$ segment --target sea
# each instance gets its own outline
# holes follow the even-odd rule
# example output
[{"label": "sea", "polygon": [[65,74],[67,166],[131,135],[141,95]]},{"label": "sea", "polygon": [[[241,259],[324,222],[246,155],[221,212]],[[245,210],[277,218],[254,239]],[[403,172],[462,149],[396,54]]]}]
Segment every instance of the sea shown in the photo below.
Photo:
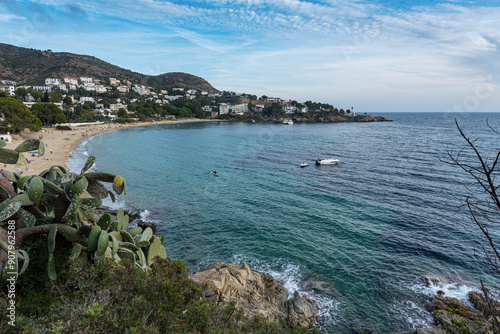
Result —
[{"label": "sea", "polygon": [[[468,137],[474,139],[483,156],[491,160],[500,149],[500,137],[492,129],[500,131],[500,113],[378,113],[392,121],[368,123],[318,123],[285,125],[267,122],[198,122],[130,128],[103,133],[84,140],[74,153],[69,168],[78,172],[89,155],[96,155],[95,170],[119,174],[125,178],[129,193],[105,204],[113,208],[121,207],[141,212],[142,218],[160,225],[158,232],[164,235],[168,258],[184,260],[192,271],[199,271],[216,262],[247,263],[256,270],[267,272],[284,282],[290,296],[296,291],[314,298],[321,308],[317,325],[321,333],[411,333],[415,328],[435,326],[433,317],[426,307],[438,290],[467,302],[467,292],[478,289],[480,278],[495,291],[500,290],[498,276],[478,258],[485,240],[461,205],[474,181],[461,169],[448,163],[466,144],[456,127],[456,121]],[[335,166],[315,166],[317,158],[338,158],[341,162]],[[475,164],[474,156],[465,150],[460,157]],[[300,168],[302,162],[310,163],[310,167]]]}]

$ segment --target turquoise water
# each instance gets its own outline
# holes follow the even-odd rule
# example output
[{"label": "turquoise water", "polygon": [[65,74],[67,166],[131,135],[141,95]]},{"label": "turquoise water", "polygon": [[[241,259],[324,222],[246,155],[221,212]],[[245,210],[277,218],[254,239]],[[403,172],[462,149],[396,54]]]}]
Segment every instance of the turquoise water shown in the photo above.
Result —
[{"label": "turquoise water", "polygon": [[[396,113],[384,115],[395,122],[373,123],[293,124],[206,122],[133,128],[101,134],[85,141],[75,153],[70,168],[78,170],[88,153],[97,156],[96,169],[120,174],[127,180],[129,194],[119,199],[119,205],[142,210],[147,218],[160,224],[160,232],[166,236],[165,247],[170,258],[183,259],[195,272],[219,261],[238,262],[245,261],[257,269],[271,273],[284,281],[290,294],[297,290],[311,295],[321,305],[321,318],[318,325],[324,333],[351,333],[371,331],[406,333],[417,327],[432,325],[432,317],[424,307],[438,288],[449,294],[464,299],[468,290],[476,288],[479,277],[493,285],[497,284],[491,271],[472,257],[474,248],[479,247],[480,236],[468,220],[466,213],[457,211],[458,200],[452,195],[464,196],[464,184],[469,181],[460,171],[440,161],[447,160],[447,148],[459,148],[463,144],[454,125],[455,116],[471,136],[481,137],[480,146],[488,152],[498,151],[500,140],[487,130],[485,121],[488,116],[491,125],[500,128],[500,114]],[[338,166],[314,166],[317,157],[334,157],[342,160]],[[443,282],[440,286],[426,287],[424,277],[437,278]],[[311,167],[298,168],[302,161],[310,162]],[[211,176],[211,170],[217,170],[221,177]]]}]

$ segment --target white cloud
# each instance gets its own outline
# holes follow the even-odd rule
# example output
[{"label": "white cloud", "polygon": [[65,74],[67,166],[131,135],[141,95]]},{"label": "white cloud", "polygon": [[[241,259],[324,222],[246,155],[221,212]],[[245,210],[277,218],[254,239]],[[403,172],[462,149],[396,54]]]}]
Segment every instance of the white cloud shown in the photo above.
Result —
[{"label": "white cloud", "polygon": [[0,14],[0,22],[6,22],[14,20],[24,20],[24,17],[13,14]]}]

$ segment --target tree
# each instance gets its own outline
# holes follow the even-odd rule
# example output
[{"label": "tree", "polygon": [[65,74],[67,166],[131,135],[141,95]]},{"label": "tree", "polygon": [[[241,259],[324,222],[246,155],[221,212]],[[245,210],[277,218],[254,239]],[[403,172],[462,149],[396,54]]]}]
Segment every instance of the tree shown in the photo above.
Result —
[{"label": "tree", "polygon": [[129,117],[127,111],[123,108],[119,108],[118,113],[117,112],[118,117],[123,118],[127,118]]},{"label": "tree", "polygon": [[64,104],[69,106],[72,105],[72,98],[68,96],[66,96],[63,100],[63,102]]},{"label": "tree", "polygon": [[61,109],[52,103],[35,103],[32,107],[33,113],[42,121],[45,126],[49,126],[53,125],[57,123],[67,123],[66,117]]},{"label": "tree", "polygon": [[56,103],[61,102],[62,100],[62,95],[60,93],[54,92],[52,93],[50,93],[49,98],[50,96],[50,101]]},{"label": "tree", "polygon": [[30,90],[30,93],[34,98],[39,100],[40,102],[44,97],[44,93],[39,91],[32,90],[31,92]]},{"label": "tree", "polygon": [[28,90],[25,88],[18,88],[17,90],[16,88],[15,94],[20,97],[23,98],[25,98],[28,94]]},{"label": "tree", "polygon": [[[500,251],[496,243],[498,240],[498,225],[500,222],[500,164],[500,151],[494,153],[490,159],[486,158],[484,153],[481,153],[476,143],[478,139],[470,139],[463,131],[455,119],[456,126],[466,143],[464,147],[456,153],[452,151],[448,151],[448,155],[451,161],[444,161],[448,164],[459,167],[464,172],[468,174],[474,181],[474,185],[467,188],[467,195],[465,199],[461,201],[461,207],[467,209],[471,221],[478,227],[484,238],[485,243],[482,247],[482,256],[475,254],[476,258],[493,268],[500,275]],[[482,290],[497,328],[500,328],[500,323],[498,315],[490,300],[488,291],[481,280],[481,284]],[[488,124],[489,128],[496,134],[500,136],[500,134]]]},{"label": "tree", "polygon": [[33,114],[21,101],[10,97],[0,98],[0,115],[3,119],[0,123],[3,127],[9,131],[19,132],[27,128],[33,131],[39,131],[41,128],[41,121],[36,117]]}]

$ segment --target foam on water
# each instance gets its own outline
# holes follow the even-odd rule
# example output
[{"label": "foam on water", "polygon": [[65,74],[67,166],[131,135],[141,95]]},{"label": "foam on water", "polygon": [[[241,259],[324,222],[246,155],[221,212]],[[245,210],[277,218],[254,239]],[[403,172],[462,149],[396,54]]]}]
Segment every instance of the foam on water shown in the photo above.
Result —
[{"label": "foam on water", "polygon": [[468,295],[470,291],[481,292],[477,288],[458,282],[452,283],[442,282],[441,280],[434,278],[426,278],[427,284],[419,284],[411,286],[411,290],[418,294],[422,294],[427,296],[432,297],[438,294],[438,291],[443,292],[445,297],[449,297],[456,298],[469,305],[469,306],[473,306],[468,300]]},{"label": "foam on water", "polygon": [[324,282],[306,278],[303,273],[304,269],[299,265],[278,259],[270,263],[265,263],[256,259],[252,259],[243,255],[234,255],[230,262],[233,263],[239,263],[246,262],[255,270],[269,274],[278,280],[281,280],[288,293],[288,298],[292,298],[295,292],[299,292],[303,296],[307,296],[316,302],[319,308],[318,319],[320,320],[314,325],[319,328],[326,327],[334,324],[341,315],[340,303],[326,290],[324,290]]},{"label": "foam on water", "polygon": [[448,283],[434,277],[426,277],[421,283],[413,284],[408,287],[410,295],[416,299],[395,302],[392,306],[392,311],[407,323],[409,331],[413,331],[417,328],[424,328],[433,327],[437,325],[432,313],[425,308],[431,301],[434,296],[438,295],[438,292],[446,297],[450,297],[459,299],[467,305],[473,307],[473,305],[469,302],[468,297],[469,292],[473,291],[480,292],[477,288],[461,282]]}]

